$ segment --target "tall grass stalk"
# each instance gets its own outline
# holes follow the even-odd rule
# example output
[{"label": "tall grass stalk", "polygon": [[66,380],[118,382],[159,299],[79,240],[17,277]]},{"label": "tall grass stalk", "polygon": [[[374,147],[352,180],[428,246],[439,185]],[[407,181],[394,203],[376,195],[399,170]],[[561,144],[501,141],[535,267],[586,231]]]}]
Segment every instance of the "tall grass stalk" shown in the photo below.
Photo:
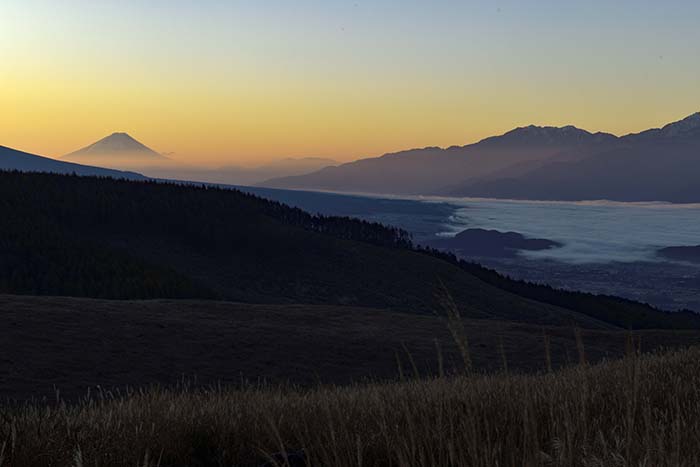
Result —
[{"label": "tall grass stalk", "polygon": [[503,373],[507,375],[508,373],[508,364],[502,333],[499,333],[499,337],[498,335],[499,340],[498,345],[501,358],[502,369]]},{"label": "tall grass stalk", "polygon": [[551,347],[550,338],[546,331],[547,330],[543,330],[543,336],[545,353],[545,357],[546,369],[548,373],[552,373],[552,364]]},{"label": "tall grass stalk", "polygon": [[574,330],[576,346],[578,354],[579,360],[579,365],[583,366],[587,364],[587,361],[585,353],[585,349],[581,331],[580,327],[575,327]]},{"label": "tall grass stalk", "polygon": [[445,378],[444,363],[444,358],[441,346],[439,340],[435,337],[434,341],[436,349],[436,353],[438,365],[438,378]]},{"label": "tall grass stalk", "polygon": [[440,318],[444,319],[452,337],[460,352],[462,359],[465,373],[471,373],[473,365],[469,349],[469,344],[459,308],[453,298],[449,291],[441,281],[436,296],[440,308],[444,314],[437,314]]}]

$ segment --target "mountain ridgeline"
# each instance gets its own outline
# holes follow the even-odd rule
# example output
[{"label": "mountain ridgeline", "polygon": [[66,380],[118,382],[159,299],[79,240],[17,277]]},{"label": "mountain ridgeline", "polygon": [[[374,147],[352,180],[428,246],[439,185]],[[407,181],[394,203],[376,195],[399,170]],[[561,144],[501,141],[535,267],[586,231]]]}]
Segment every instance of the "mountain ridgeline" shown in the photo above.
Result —
[{"label": "mountain ridgeline", "polygon": [[442,281],[466,317],[546,324],[577,325],[595,328],[617,327],[636,328],[700,327],[700,317],[692,313],[665,313],[639,303],[613,298],[565,292],[509,279],[477,265],[457,260],[454,256],[433,250],[414,247],[408,234],[402,230],[351,218],[311,215],[301,210],[233,190],[199,186],[32,173],[0,172],[0,216],[4,223],[0,235],[0,293],[36,295],[57,295],[120,299],[169,298],[203,298],[255,303],[337,304],[380,308],[417,313],[434,312],[436,287]]},{"label": "mountain ridgeline", "polygon": [[40,172],[62,174],[73,174],[85,176],[89,176],[110,177],[120,179],[142,180],[146,177],[134,172],[115,170],[61,161],[28,153],[2,146],[0,146],[0,170],[9,171],[36,172]]},{"label": "mountain ridgeline", "polygon": [[276,188],[313,189],[354,192],[437,195],[518,199],[564,200],[590,200],[700,202],[700,190],[696,181],[700,168],[700,112],[686,118],[663,127],[621,137],[605,133],[592,133],[570,126],[560,128],[531,126],[518,128],[500,136],[488,138],[474,144],[460,147],[415,149],[356,161],[336,167],[330,167],[307,175],[270,180],[262,185]]},{"label": "mountain ridgeline", "polygon": [[271,180],[262,185],[277,188],[309,188],[339,191],[406,194],[420,194],[435,193],[471,178],[476,178],[501,171],[519,164],[543,161],[569,148],[576,148],[582,151],[601,146],[615,137],[607,134],[594,134],[572,127],[559,128],[530,126],[525,128],[519,128],[499,137],[489,138],[476,144],[465,146],[454,146],[446,149],[431,147],[392,153],[376,158],[362,159],[335,167],[329,167],[308,175]]}]

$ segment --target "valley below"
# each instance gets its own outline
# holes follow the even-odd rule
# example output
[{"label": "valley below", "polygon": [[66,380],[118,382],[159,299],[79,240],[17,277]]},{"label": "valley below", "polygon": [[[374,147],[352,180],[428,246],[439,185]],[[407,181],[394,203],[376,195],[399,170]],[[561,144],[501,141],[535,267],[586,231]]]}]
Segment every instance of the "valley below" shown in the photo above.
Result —
[{"label": "valley below", "polygon": [[527,258],[495,258],[479,257],[474,259],[483,264],[513,278],[547,284],[553,287],[571,290],[581,290],[596,294],[615,295],[650,304],[668,310],[689,309],[695,311],[700,310],[700,268],[696,265],[666,261],[652,262],[648,261],[575,264]]}]

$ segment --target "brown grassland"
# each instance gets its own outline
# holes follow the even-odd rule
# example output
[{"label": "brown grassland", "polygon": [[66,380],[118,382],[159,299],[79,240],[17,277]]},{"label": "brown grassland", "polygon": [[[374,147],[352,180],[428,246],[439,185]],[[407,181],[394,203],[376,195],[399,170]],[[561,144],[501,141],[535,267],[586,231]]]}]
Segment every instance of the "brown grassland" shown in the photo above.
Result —
[{"label": "brown grassland", "polygon": [[[51,326],[60,339],[40,338],[24,343],[25,350],[47,340],[66,359],[66,378],[86,375],[67,364],[71,356],[81,363],[92,357],[96,364],[123,360],[143,376],[153,371],[154,359],[167,360],[169,353],[191,353],[183,364],[204,363],[210,354],[194,340],[213,341],[215,354],[223,349],[213,337],[218,329],[227,343],[234,330],[258,340],[253,353],[227,353],[232,368],[256,368],[241,363],[268,349],[266,357],[299,372],[323,364],[341,383],[356,374],[339,369],[354,365],[361,371],[387,377],[390,365],[395,379],[345,384],[281,385],[266,383],[208,386],[187,384],[118,391],[102,389],[78,401],[42,400],[6,404],[0,411],[0,467],[83,466],[361,466],[700,466],[700,347],[642,353],[671,342],[691,344],[698,341],[695,331],[628,333],[619,330],[543,328],[484,320],[463,320],[447,299],[441,318],[364,310],[298,307],[293,310],[221,303],[209,303],[205,314],[195,302],[179,303],[181,324],[172,318],[161,322],[178,302],[136,302],[138,313],[126,313],[135,303],[5,296],[4,304],[15,303],[14,316],[5,308],[11,346],[31,336],[16,330],[33,321],[51,335]],[[525,373],[517,362],[538,360],[539,371]],[[40,372],[50,370],[34,362],[34,380],[51,381],[51,374],[42,379]],[[64,322],[66,310],[84,310],[71,324]],[[121,345],[136,347],[134,355],[115,345],[127,336]],[[517,344],[523,344],[525,356],[517,354]],[[191,333],[185,323],[200,323]],[[145,362],[139,366],[136,356],[139,352]],[[117,367],[111,379],[127,368]],[[295,357],[306,360],[295,367]],[[46,349],[34,349],[37,358]],[[209,371],[225,367],[217,363]],[[101,312],[87,310],[92,304]]]},{"label": "brown grassland", "polygon": [[[120,396],[104,393],[76,405],[24,406],[3,410],[1,419],[2,453],[0,466],[217,466],[250,465],[288,465],[284,455],[275,457],[274,453],[289,453],[290,465],[338,466],[700,466],[700,350],[692,349],[656,355],[637,355],[634,351],[624,359],[591,366],[584,364],[554,372],[534,375],[468,375],[376,384],[296,389],[253,387],[238,389],[150,389]],[[304,462],[293,464],[301,455],[303,451]]]}]

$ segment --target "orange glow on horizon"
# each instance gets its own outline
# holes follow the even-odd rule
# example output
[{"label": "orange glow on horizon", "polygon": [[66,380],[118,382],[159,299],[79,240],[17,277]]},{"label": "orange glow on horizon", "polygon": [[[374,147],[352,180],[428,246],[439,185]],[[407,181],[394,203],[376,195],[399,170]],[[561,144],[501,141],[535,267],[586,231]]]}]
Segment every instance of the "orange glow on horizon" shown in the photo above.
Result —
[{"label": "orange glow on horizon", "polygon": [[[153,149],[189,165],[254,165],[285,157],[324,157],[345,161],[417,147],[463,145],[525,125],[574,125],[587,130],[624,134],[662,125],[700,110],[700,66],[692,37],[700,36],[690,13],[671,18],[656,15],[626,26],[626,41],[619,40],[619,24],[601,21],[616,5],[589,9],[587,2],[559,9],[515,4],[495,10],[487,6],[410,4],[397,16],[394,4],[385,0],[357,6],[303,1],[297,6],[269,7],[210,2],[207,9],[176,1],[163,15],[150,1],[92,2],[69,0],[64,9],[47,0],[9,0],[0,7],[0,145],[51,157],[63,156],[117,131],[126,132]],[[558,22],[549,21],[546,15],[559,15]],[[579,23],[596,26],[577,29]]]}]

